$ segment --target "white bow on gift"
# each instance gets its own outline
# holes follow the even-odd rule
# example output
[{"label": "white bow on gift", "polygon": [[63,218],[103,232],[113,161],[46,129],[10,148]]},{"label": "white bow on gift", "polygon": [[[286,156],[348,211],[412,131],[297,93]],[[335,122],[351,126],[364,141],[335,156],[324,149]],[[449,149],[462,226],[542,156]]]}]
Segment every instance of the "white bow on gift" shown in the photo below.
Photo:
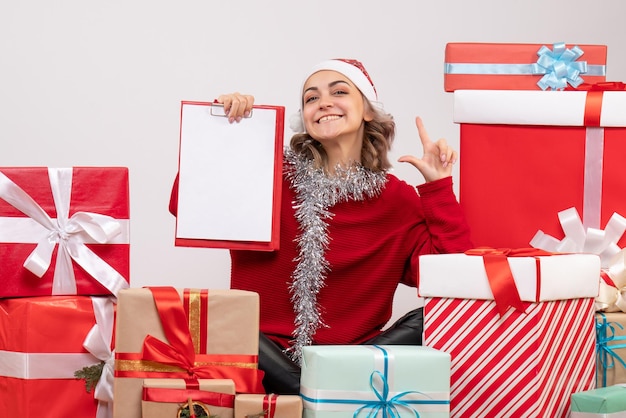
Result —
[{"label": "white bow on gift", "polygon": [[98,400],[97,414],[95,418],[111,418],[113,415],[113,393],[114,371],[114,351],[110,349],[113,334],[114,320],[114,305],[111,298],[101,297],[92,297],[93,308],[96,322],[85,339],[83,345],[86,350],[99,360],[104,362],[102,373],[94,390],[94,398]]},{"label": "white bow on gift", "polygon": [[58,248],[51,294],[76,294],[77,291],[72,259],[113,294],[116,295],[120,289],[128,287],[128,282],[113,268],[87,247],[84,243],[93,242],[102,244],[111,243],[115,237],[121,234],[122,229],[119,221],[109,216],[90,212],[77,212],[69,217],[72,182],[72,168],[48,168],[51,188],[58,218],[54,221],[32,198],[4,174],[0,171],[0,197],[30,218],[45,229],[39,228],[36,234],[37,246],[24,263],[24,267],[39,277],[43,276],[50,266],[53,252],[58,243]]},{"label": "white bow on gift", "polygon": [[600,258],[602,269],[599,294],[596,300],[596,310],[613,311],[620,310],[626,312],[626,249],[620,249],[617,244],[626,230],[626,219],[615,212],[606,225],[605,230],[594,228],[585,228],[576,208],[572,207],[558,213],[559,220],[565,236],[561,241],[539,230],[530,242],[530,246],[552,252],[597,254]]}]

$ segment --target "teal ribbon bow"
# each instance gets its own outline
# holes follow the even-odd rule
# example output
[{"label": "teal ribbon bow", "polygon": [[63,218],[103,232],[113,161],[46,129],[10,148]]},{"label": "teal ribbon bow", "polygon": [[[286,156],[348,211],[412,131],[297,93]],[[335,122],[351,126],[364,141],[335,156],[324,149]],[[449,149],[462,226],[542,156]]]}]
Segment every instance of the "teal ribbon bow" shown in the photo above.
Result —
[{"label": "teal ribbon bow", "polygon": [[618,337],[615,336],[615,325],[622,329],[624,328],[621,324],[613,322],[607,322],[606,317],[603,312],[599,312],[602,318],[601,322],[596,319],[596,351],[598,358],[598,367],[602,367],[604,372],[601,386],[606,387],[607,382],[606,380],[607,370],[615,367],[615,359],[626,369],[626,363],[614,350],[626,348],[626,344],[617,344],[609,345],[609,343],[617,341],[626,341],[626,336]]},{"label": "teal ribbon bow", "polygon": [[[401,398],[402,398],[410,393],[417,393],[409,391],[402,392],[389,399],[389,389],[386,376],[378,371],[374,371],[370,377],[370,386],[378,399],[377,401],[364,401],[364,405],[357,409],[353,414],[353,418],[356,418],[363,410],[370,409],[366,417],[369,418],[374,418],[378,416],[379,412],[382,412],[383,418],[402,418],[397,408],[402,407],[414,413],[415,418],[419,418],[419,413],[413,408],[409,404],[410,401],[402,401]],[[382,392],[375,387],[374,381],[375,377],[379,377],[381,379],[383,386]],[[386,353],[385,355],[385,364],[386,362]]]},{"label": "teal ribbon bow", "polygon": [[[383,373],[377,370],[373,371],[370,377],[370,386],[378,399],[374,401],[365,401],[363,406],[354,411],[353,418],[357,418],[362,411],[369,410],[366,418],[373,418],[377,417],[379,412],[382,412],[382,418],[401,418],[398,407],[406,409],[413,413],[416,418],[419,418],[419,414],[410,404],[420,401],[402,400],[402,398],[411,393],[421,393],[414,391],[407,391],[399,393],[389,399],[388,368],[388,353],[382,346],[375,345],[373,346],[382,351],[383,355]],[[377,388],[374,380],[378,377],[382,384],[382,392]]]},{"label": "teal ribbon bow", "polygon": [[582,49],[577,46],[571,48],[567,48],[564,43],[555,43],[552,50],[544,45],[539,50],[537,54],[539,58],[533,66],[533,74],[545,74],[536,84],[543,90],[551,89],[556,90],[566,89],[568,83],[573,87],[578,87],[584,81],[580,75],[588,72],[587,61],[577,61],[584,53]]}]

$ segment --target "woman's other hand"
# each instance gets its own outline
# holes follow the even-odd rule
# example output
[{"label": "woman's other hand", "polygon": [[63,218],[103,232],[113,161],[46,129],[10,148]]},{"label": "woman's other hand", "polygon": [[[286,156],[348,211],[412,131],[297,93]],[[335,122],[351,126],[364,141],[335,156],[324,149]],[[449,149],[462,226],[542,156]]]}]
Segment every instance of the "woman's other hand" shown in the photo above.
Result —
[{"label": "woman's other hand", "polygon": [[231,94],[225,94],[221,95],[217,98],[217,102],[224,105],[224,111],[227,116],[230,123],[236,122],[240,122],[242,118],[250,116],[254,102],[254,96],[250,95],[244,95],[236,92]]},{"label": "woman's other hand", "polygon": [[420,117],[416,117],[415,121],[423,148],[424,153],[421,159],[411,155],[402,156],[397,160],[400,162],[408,162],[417,168],[421,173],[427,182],[437,180],[452,175],[452,165],[457,161],[458,156],[457,152],[448,145],[445,139],[441,138],[435,142],[431,141]]}]

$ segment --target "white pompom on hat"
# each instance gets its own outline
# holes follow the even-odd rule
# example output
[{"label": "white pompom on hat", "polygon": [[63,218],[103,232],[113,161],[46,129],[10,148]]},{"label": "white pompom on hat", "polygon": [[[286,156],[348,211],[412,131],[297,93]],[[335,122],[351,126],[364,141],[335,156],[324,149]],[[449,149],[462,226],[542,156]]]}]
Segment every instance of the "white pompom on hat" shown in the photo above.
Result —
[{"label": "white pompom on hat", "polygon": [[[382,110],[382,105],[378,100],[377,92],[373,83],[368,73],[363,65],[360,61],[353,59],[348,59],[338,58],[324,61],[317,64],[307,73],[303,81],[300,94],[302,95],[304,85],[310,76],[320,71],[327,70],[335,71],[343,75],[349,79],[372,104]],[[289,121],[291,129],[297,133],[302,133],[306,132],[302,116],[302,103],[300,103],[300,110],[295,114],[291,116]]]}]

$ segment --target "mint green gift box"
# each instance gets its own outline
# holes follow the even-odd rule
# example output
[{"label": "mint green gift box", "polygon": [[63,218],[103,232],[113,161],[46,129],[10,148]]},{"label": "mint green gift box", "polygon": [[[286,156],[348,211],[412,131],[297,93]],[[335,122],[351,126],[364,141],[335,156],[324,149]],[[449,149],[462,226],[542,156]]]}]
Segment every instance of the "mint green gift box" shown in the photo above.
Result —
[{"label": "mint green gift box", "polygon": [[450,365],[451,359],[448,353],[424,346],[379,345],[328,345],[326,346],[308,346],[303,348],[301,376],[301,395],[304,407],[303,418],[343,418],[384,416],[391,417],[450,418]]},{"label": "mint green gift box", "polygon": [[571,394],[571,411],[570,418],[626,418],[626,385],[615,385]]}]

